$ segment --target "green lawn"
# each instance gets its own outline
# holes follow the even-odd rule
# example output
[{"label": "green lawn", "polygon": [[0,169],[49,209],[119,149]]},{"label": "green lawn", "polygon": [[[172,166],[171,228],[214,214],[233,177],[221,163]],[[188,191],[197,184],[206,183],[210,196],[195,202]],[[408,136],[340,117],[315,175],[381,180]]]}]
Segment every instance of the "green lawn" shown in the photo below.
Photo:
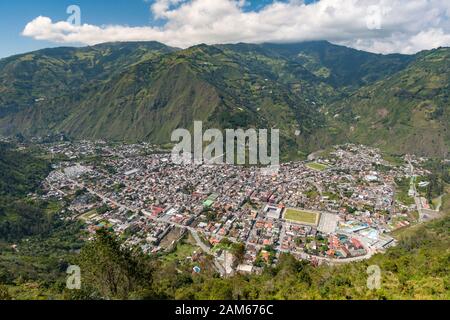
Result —
[{"label": "green lawn", "polygon": [[98,213],[96,209],[93,209],[83,214],[79,217],[80,219],[86,221],[92,219],[96,216],[98,215]]},{"label": "green lawn", "polygon": [[442,200],[443,196],[438,196],[440,197],[437,197],[432,200],[433,207],[436,211],[439,207],[440,210],[442,204]]},{"label": "green lawn", "polygon": [[174,252],[168,254],[163,257],[163,261],[167,263],[167,262],[178,261],[182,261],[186,260],[186,258],[193,255],[194,251],[200,251],[200,249],[199,248],[188,243],[186,243],[182,241],[182,242],[178,243],[178,244]]},{"label": "green lawn", "polygon": [[317,223],[319,214],[314,212],[298,210],[294,209],[287,209],[284,217],[287,220],[295,221],[301,223],[311,224],[315,224]]},{"label": "green lawn", "polygon": [[401,156],[389,154],[383,154],[383,159],[391,164],[396,166],[400,166],[404,164],[404,162]]},{"label": "green lawn", "polygon": [[407,191],[402,190],[398,190],[396,194],[396,200],[407,206],[409,206],[415,203],[414,198],[409,196]]},{"label": "green lawn", "polygon": [[310,163],[309,162],[306,166],[311,169],[319,171],[323,171],[327,169],[328,169],[328,165],[327,167],[326,165],[314,162]]},{"label": "green lawn", "polygon": [[401,180],[396,180],[397,187],[396,190],[396,200],[407,206],[409,206],[415,203],[414,198],[409,196],[409,193],[408,195],[410,189],[411,183],[410,179],[403,179]]},{"label": "green lawn", "polygon": [[442,201],[441,212],[443,215],[448,214],[450,214],[450,186],[447,186],[446,189],[446,194],[442,197]]}]

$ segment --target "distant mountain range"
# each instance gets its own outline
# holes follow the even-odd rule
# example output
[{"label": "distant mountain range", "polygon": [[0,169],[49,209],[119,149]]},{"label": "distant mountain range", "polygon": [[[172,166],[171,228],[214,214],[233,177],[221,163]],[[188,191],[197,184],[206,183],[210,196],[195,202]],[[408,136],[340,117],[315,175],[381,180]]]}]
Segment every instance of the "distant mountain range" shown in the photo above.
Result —
[{"label": "distant mountain range", "polygon": [[199,45],[183,50],[166,46],[157,42],[109,43],[83,48],[59,48],[42,50],[0,60],[0,134],[7,135],[21,134],[27,136],[63,133],[72,138],[104,139],[129,142],[146,141],[157,143],[169,143],[171,132],[177,128],[192,128],[194,120],[203,120],[206,127],[231,128],[280,128],[283,148],[289,156],[303,155],[332,144],[350,141],[378,146],[387,151],[397,153],[413,152],[424,155],[446,157],[450,150],[450,114],[449,100],[450,48],[442,48],[413,55],[378,55],[336,45],[323,41],[291,44],[271,44]]}]

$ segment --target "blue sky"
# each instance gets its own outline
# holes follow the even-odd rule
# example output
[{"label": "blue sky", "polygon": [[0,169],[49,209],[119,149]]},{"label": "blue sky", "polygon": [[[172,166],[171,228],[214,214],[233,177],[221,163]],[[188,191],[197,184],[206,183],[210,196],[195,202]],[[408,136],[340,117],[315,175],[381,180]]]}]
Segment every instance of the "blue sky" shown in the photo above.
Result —
[{"label": "blue sky", "polygon": [[[246,0],[246,6],[238,5],[239,0],[41,0],[2,0],[0,4],[0,58],[48,47],[75,45],[89,45],[110,41],[141,41],[156,40],[173,46],[186,47],[199,43],[272,42],[291,42],[317,40],[324,40],[368,51],[384,53],[398,52],[411,53],[440,46],[450,46],[450,1],[432,0],[370,0],[357,2],[349,0],[305,0],[305,7],[302,0]],[[78,5],[81,9],[83,25],[75,28],[65,22],[69,16],[66,12],[68,5]],[[150,7],[155,3],[163,4],[158,10]],[[154,19],[156,12],[162,15],[163,19]],[[163,8],[165,3],[172,3],[169,7]]]},{"label": "blue sky", "polygon": [[[66,9],[70,5],[78,5],[82,10],[82,22],[96,25],[115,24],[132,26],[153,25],[157,25],[163,23],[160,21],[155,21],[152,17],[150,6],[153,1],[135,0],[80,0],[76,1],[72,0],[15,0],[11,1],[1,0],[0,5],[0,58],[16,54],[48,47],[61,46],[60,44],[48,41],[38,41],[21,35],[26,24],[40,15],[50,17],[54,21],[62,21],[67,19]],[[248,1],[249,5],[245,10],[257,10],[274,1],[272,0],[254,0]],[[306,3],[312,2],[315,0],[306,0]]]},{"label": "blue sky", "polygon": [[149,8],[149,4],[141,0],[80,0],[76,1],[72,0],[14,0],[12,1],[0,1],[0,45],[0,57],[8,56],[13,54],[25,52],[42,48],[62,45],[50,42],[42,41],[38,41],[22,36],[21,33],[28,22],[41,15],[51,17],[54,21],[66,20],[68,16],[65,11],[69,5],[79,5],[82,10],[82,16],[83,22],[94,24],[115,24],[138,25],[150,24],[151,14]]}]

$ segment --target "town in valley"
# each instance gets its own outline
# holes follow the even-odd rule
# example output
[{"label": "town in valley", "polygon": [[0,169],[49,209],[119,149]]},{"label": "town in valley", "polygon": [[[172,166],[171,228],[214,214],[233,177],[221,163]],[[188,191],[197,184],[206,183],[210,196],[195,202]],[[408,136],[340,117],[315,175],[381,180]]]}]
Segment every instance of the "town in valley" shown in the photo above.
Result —
[{"label": "town in valley", "polygon": [[[388,160],[377,149],[361,145],[349,144],[337,146],[312,154],[304,161],[285,162],[274,172],[265,172],[263,168],[249,166],[197,164],[173,164],[169,151],[148,143],[134,144],[110,144],[103,141],[58,142],[38,143],[48,157],[52,157],[53,170],[42,183],[44,193],[32,196],[63,203],[59,214],[61,219],[83,221],[87,239],[92,238],[98,229],[107,228],[123,238],[125,245],[158,257],[173,254],[194,273],[201,273],[208,269],[225,277],[240,273],[259,273],[265,266],[276,265],[280,253],[289,253],[301,260],[306,260],[316,265],[344,263],[365,260],[397,244],[392,232],[439,216],[439,205],[435,205],[426,198],[423,191],[430,182],[423,178],[429,173],[421,166],[427,159],[409,155]],[[181,245],[189,250],[180,255],[175,253]]]}]

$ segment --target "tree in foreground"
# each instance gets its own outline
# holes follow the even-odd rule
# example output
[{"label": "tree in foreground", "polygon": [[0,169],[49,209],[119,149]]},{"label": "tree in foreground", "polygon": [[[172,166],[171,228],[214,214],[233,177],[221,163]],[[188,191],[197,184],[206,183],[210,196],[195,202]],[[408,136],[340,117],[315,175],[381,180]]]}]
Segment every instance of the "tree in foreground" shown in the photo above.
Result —
[{"label": "tree in foreground", "polygon": [[138,250],[132,250],[123,246],[122,242],[113,234],[103,229],[96,232],[94,240],[87,244],[82,250],[78,259],[78,264],[81,270],[81,274],[82,290],[76,293],[72,298],[117,299],[151,298],[151,291],[153,266],[148,257],[144,255]]}]

